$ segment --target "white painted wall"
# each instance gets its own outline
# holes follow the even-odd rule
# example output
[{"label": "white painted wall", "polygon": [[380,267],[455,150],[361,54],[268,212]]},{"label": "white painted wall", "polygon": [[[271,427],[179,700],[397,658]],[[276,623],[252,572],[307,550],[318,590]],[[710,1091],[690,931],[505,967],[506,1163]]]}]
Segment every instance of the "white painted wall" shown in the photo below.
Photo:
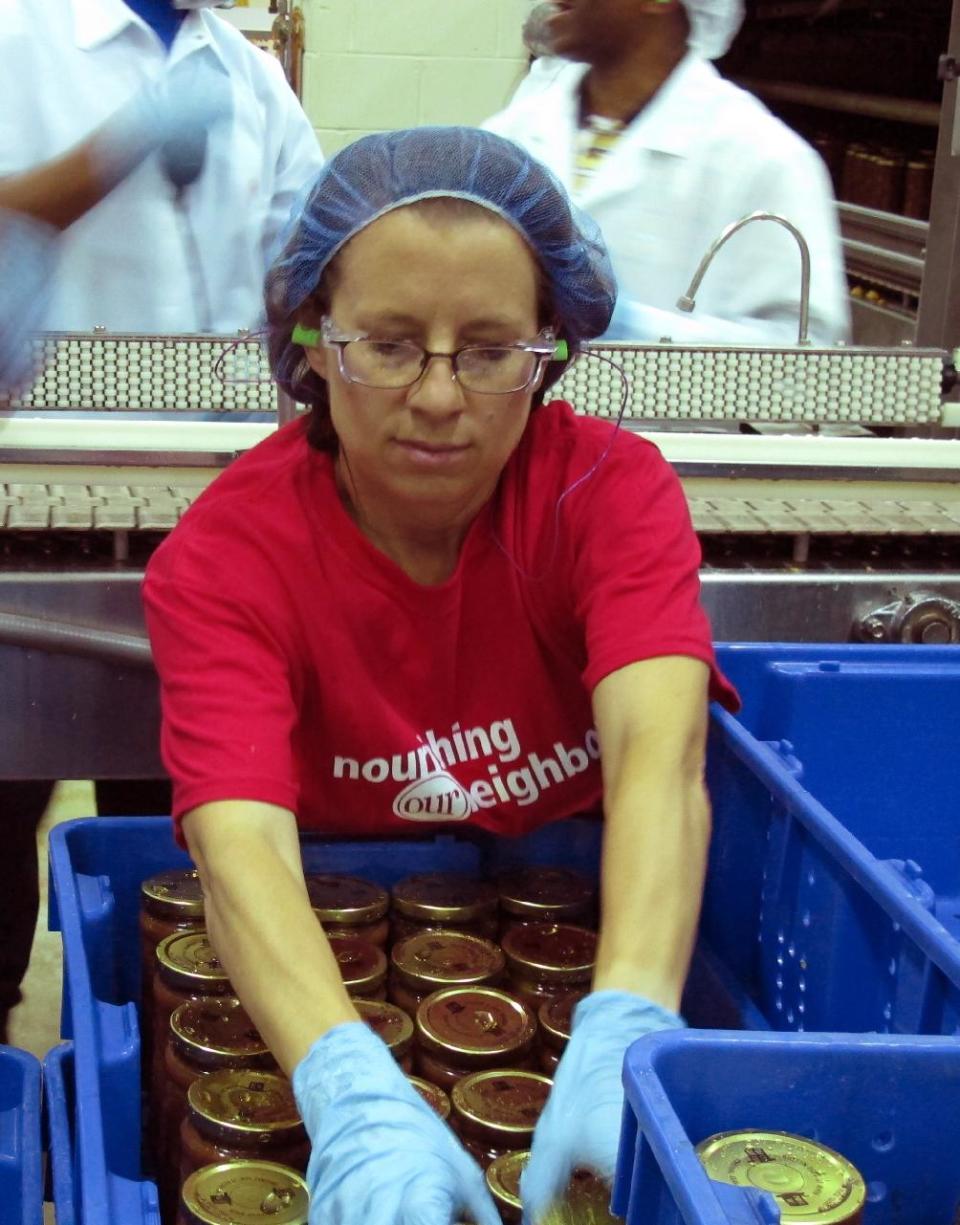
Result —
[{"label": "white painted wall", "polygon": [[526,59],[520,35],[523,19],[530,7],[530,0],[300,0],[306,27],[303,102],[328,156],[361,134],[422,124],[479,123],[505,104],[525,70]]}]

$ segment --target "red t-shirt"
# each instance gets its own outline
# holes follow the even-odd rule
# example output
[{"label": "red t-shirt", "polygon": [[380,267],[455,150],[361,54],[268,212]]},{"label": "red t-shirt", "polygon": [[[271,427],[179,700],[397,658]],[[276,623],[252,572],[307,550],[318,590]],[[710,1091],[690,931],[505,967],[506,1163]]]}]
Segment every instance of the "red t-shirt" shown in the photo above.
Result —
[{"label": "red t-shirt", "polygon": [[147,619],[162,688],[164,762],[174,781],[175,817],[205,802],[235,798],[265,801],[294,811],[302,828],[352,834],[408,834],[427,823],[469,820],[507,835],[601,805],[601,772],[589,695],[602,677],[632,662],[663,655],[693,656],[712,665],[712,696],[733,705],[736,696],[714,667],[708,622],[699,604],[699,549],[678,479],[654,445],[597,419],[578,417],[560,401],[536,409],[492,499],[469,528],[455,574],[439,586],[419,586],[363,536],[338,500],[331,456],[309,448],[303,421],[290,424],[240,458],[206,490],[150,561],[145,584]]}]

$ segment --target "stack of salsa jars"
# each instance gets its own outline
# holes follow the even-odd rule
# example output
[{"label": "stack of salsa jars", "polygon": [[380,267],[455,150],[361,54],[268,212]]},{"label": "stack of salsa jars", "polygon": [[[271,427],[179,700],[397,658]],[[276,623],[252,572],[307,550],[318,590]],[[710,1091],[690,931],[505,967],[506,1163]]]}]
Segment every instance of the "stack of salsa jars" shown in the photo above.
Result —
[{"label": "stack of salsa jars", "polygon": [[[596,945],[596,886],[587,875],[565,868],[527,866],[488,881],[453,873],[423,873],[397,881],[391,892],[369,880],[338,874],[306,874],[310,903],[328,937],[359,1016],[380,1035],[415,1088],[487,1172],[488,1184],[506,1222],[518,1218],[518,1176],[570,1031],[573,1007],[590,988]],[[141,896],[142,1014],[144,1085],[149,1086],[146,1131],[157,1177],[164,1222],[170,1225],[231,1225],[256,1221],[287,1222],[307,1221],[305,1174],[310,1146],[289,1085],[238,1000],[204,930],[202,891],[195,871],[165,872],[144,882]]]}]

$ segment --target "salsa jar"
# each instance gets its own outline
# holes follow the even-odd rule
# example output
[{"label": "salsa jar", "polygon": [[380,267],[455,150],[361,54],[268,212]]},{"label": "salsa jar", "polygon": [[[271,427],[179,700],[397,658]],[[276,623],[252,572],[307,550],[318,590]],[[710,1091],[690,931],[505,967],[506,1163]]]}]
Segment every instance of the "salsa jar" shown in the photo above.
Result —
[{"label": "salsa jar", "polygon": [[545,1105],[552,1085],[551,1079],[541,1073],[507,1068],[484,1071],[469,1075],[456,1082],[451,1093],[451,1123],[465,1147],[484,1169],[507,1152],[529,1149],[536,1124]]},{"label": "salsa jar", "polygon": [[414,1025],[412,1017],[402,1009],[388,1002],[355,997],[352,1001],[353,1005],[359,1016],[384,1042],[405,1073],[411,1073],[413,1069],[413,1045]]},{"label": "salsa jar", "polygon": [[185,1002],[171,1014],[169,1035],[164,1056],[164,1079],[161,1099],[153,1105],[159,1112],[157,1154],[161,1194],[168,1204],[176,1201],[179,1173],[179,1131],[187,1110],[188,1087],[199,1077],[223,1070],[275,1070],[275,1060],[237,998],[232,996],[216,996]]},{"label": "salsa jar", "polygon": [[354,937],[330,934],[328,938],[331,949],[338,963],[342,979],[350,996],[378,1000],[386,1000],[387,959],[383,950],[365,940]]},{"label": "salsa jar", "polygon": [[141,1009],[140,1018],[141,1050],[144,1068],[150,1066],[152,1034],[152,1006],[156,948],[163,939],[178,932],[204,929],[204,899],[197,869],[179,869],[162,872],[142,881],[140,893],[139,932],[141,964]]},{"label": "salsa jar", "polygon": [[586,992],[574,990],[542,1002],[537,1013],[539,1026],[540,1045],[539,1054],[541,1068],[548,1075],[552,1075],[571,1036],[573,1010],[581,999],[585,998]]},{"label": "salsa jar", "polygon": [[309,1213],[309,1193],[305,1181],[296,1170],[278,1163],[256,1160],[244,1160],[219,1163],[202,1167],[188,1176],[182,1188],[177,1225],[307,1225]]},{"label": "salsa jar", "polygon": [[389,921],[387,917],[390,901],[389,893],[379,885],[355,876],[337,874],[308,874],[305,878],[310,905],[327,934],[347,935],[366,940],[381,948],[386,948],[389,936]]},{"label": "salsa jar", "polygon": [[418,1008],[416,1016],[416,1064],[418,1075],[449,1092],[462,1076],[478,1071],[506,1067],[524,1067],[530,1063],[530,1053],[536,1036],[537,1024],[534,1014],[524,1002],[498,989],[487,987],[466,987],[440,990],[427,997]]},{"label": "salsa jar", "polygon": [[302,1173],[308,1164],[310,1145],[288,1079],[280,1073],[246,1070],[227,1070],[206,1075],[194,1081],[187,1091],[187,1113],[180,1130],[181,1184],[198,1168],[231,1160],[261,1158],[289,1166]]},{"label": "salsa jar", "polygon": [[414,1016],[422,1000],[437,990],[452,986],[494,985],[501,980],[505,967],[505,958],[499,947],[490,940],[463,932],[446,929],[421,931],[402,940],[392,948],[389,987],[389,998]]},{"label": "salsa jar", "polygon": [[412,1075],[408,1075],[407,1080],[433,1110],[445,1121],[449,1118],[451,1111],[451,1105],[449,1095],[442,1089],[430,1082]]},{"label": "salsa jar", "polygon": [[211,996],[235,995],[225,971],[210,943],[205,930],[176,932],[161,941],[156,950],[156,966],[154,975],[151,1074],[152,1102],[162,1101],[164,1078],[164,1058],[172,1013],[183,1003]]},{"label": "salsa jar", "polygon": [[578,871],[562,867],[532,866],[517,869],[501,874],[497,882],[499,894],[501,937],[516,926],[533,922],[570,923],[585,927],[593,926],[596,885],[590,877]]},{"label": "salsa jar", "polygon": [[398,882],[392,890],[391,935],[395,943],[426,928],[454,929],[496,941],[498,934],[498,893],[495,885],[464,874],[439,872],[411,875]]},{"label": "salsa jar", "polygon": [[522,1218],[522,1203],[520,1193],[520,1180],[530,1155],[529,1150],[506,1152],[495,1159],[485,1170],[486,1183],[496,1206],[505,1225],[520,1225]]},{"label": "salsa jar", "polygon": [[790,1133],[770,1131],[739,1130],[715,1134],[697,1144],[695,1151],[709,1176],[719,1182],[765,1190],[775,1197],[782,1224],[817,1221],[819,1225],[858,1225],[862,1218],[866,1199],[866,1185],[860,1171],[845,1157],[817,1141]]},{"label": "salsa jar", "polygon": [[595,963],[597,936],[593,930],[566,924],[532,923],[516,927],[504,936],[502,946],[506,959],[511,989],[535,1009],[546,1000],[573,989],[588,989]]}]

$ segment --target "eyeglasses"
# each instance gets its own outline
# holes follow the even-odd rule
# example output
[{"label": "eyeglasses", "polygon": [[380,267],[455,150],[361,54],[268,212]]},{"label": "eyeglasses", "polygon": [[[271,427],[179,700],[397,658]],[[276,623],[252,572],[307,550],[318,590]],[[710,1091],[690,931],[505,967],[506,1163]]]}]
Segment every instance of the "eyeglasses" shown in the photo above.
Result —
[{"label": "eyeglasses", "polygon": [[293,340],[300,331],[300,343],[320,342],[326,347],[337,350],[339,372],[345,380],[373,388],[396,390],[411,386],[419,380],[434,357],[442,357],[450,360],[453,377],[464,390],[484,394],[504,394],[524,390],[534,384],[548,361],[566,358],[566,342],[557,340],[551,329],[545,329],[533,341],[520,341],[505,345],[471,344],[450,353],[432,352],[408,340],[382,340],[363,334],[349,334],[339,331],[329,317],[324,317],[319,332],[297,328]]}]

